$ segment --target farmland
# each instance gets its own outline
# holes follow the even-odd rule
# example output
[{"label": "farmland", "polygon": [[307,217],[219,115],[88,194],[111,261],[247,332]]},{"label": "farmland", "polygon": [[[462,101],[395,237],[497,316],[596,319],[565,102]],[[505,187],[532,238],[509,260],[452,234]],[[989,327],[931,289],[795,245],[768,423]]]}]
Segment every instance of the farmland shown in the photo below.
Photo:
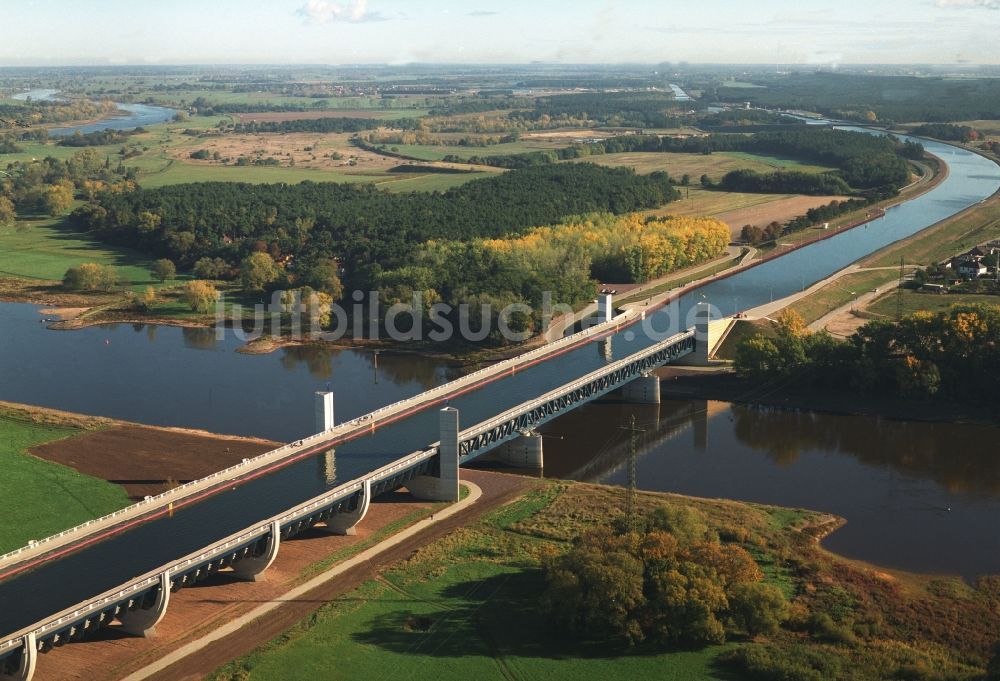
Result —
[{"label": "farmland", "polygon": [[608,166],[633,167],[638,173],[649,173],[657,171],[668,172],[672,177],[679,178],[686,174],[696,183],[702,175],[706,175],[716,182],[728,172],[739,169],[748,169],[760,172],[772,172],[776,170],[793,170],[818,173],[833,170],[829,167],[807,164],[778,157],[737,152],[722,152],[709,155],[687,153],[627,152],[588,157],[586,161]]}]

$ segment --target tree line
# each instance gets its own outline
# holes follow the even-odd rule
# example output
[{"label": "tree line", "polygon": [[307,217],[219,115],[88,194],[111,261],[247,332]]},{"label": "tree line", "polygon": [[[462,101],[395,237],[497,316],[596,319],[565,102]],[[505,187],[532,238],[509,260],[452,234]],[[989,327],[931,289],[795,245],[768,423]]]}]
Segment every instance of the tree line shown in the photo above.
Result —
[{"label": "tree line", "polygon": [[960,78],[909,76],[879,76],[826,73],[795,73],[788,75],[753,78],[757,88],[735,88],[717,85],[706,88],[703,99],[708,102],[751,102],[758,106],[813,111],[833,117],[866,122],[899,123],[919,121],[940,122],[983,119],[995,120],[1000,116],[1000,80],[993,78]]},{"label": "tree line", "polygon": [[[374,118],[332,117],[275,121],[249,121],[237,123],[233,126],[232,131],[238,134],[251,133],[289,133],[304,132],[327,133],[352,133],[376,129],[385,125],[384,121]],[[392,122],[394,127],[405,128],[416,127],[407,118]]]},{"label": "tree line", "polygon": [[113,101],[94,101],[86,99],[61,100],[31,100],[0,103],[0,128],[14,128],[41,124],[93,119],[113,113],[117,109]]},{"label": "tree line", "polygon": [[841,177],[828,173],[809,173],[798,171],[781,171],[762,173],[747,169],[739,169],[727,173],[716,186],[706,182],[708,187],[715,186],[731,192],[768,193],[778,194],[787,193],[810,195],[826,195],[849,194],[852,190]]},{"label": "tree line", "polygon": [[533,109],[525,111],[516,110],[508,114],[510,118],[536,121],[546,117],[554,118],[564,116],[582,117],[597,125],[606,126],[621,126],[647,128],[670,128],[682,125],[684,120],[678,109],[678,104],[670,92],[594,92],[554,95],[537,98]]},{"label": "tree line", "polygon": [[911,134],[939,139],[947,141],[972,142],[980,139],[980,135],[978,131],[969,126],[959,125],[947,123],[930,123],[918,126],[909,131]]},{"label": "tree line", "polygon": [[801,385],[857,391],[864,394],[943,399],[976,404],[1000,404],[995,378],[1000,370],[1000,307],[982,304],[961,304],[939,313],[920,312],[894,322],[880,320],[869,322],[844,342],[838,341],[825,333],[808,334],[801,319],[792,313],[782,315],[774,338],[758,334],[738,345],[735,368],[741,375],[758,379],[791,378]]},{"label": "tree line", "polygon": [[15,213],[32,214],[60,215],[70,208],[75,196],[93,197],[99,192],[109,195],[120,193],[125,189],[134,187],[134,171],[125,168],[120,161],[113,166],[109,158],[100,155],[95,149],[86,148],[64,160],[48,157],[38,162],[19,162],[8,164],[6,173],[0,179],[0,221],[13,222]]},{"label": "tree line", "polygon": [[551,295],[551,303],[573,305],[593,299],[596,280],[622,282],[642,282],[721,255],[729,241],[729,228],[722,222],[709,218],[681,218],[647,219],[637,214],[620,216],[602,212],[572,219],[555,225],[535,228],[517,237],[463,241],[432,240],[419,246],[399,267],[379,272],[375,283],[382,303],[411,305],[418,293],[422,306],[418,320],[430,329],[430,307],[439,302],[448,304],[453,312],[446,317],[454,324],[459,323],[458,308],[464,304],[472,306],[477,328],[482,321],[480,306],[487,303],[492,307],[489,328],[494,330],[491,340],[502,341],[498,322],[502,308],[514,303],[524,303],[531,309],[503,321],[518,332],[538,331],[546,295]]},{"label": "tree line", "polygon": [[102,146],[127,142],[130,136],[146,132],[144,128],[138,127],[132,130],[116,130],[108,129],[86,133],[78,131],[71,135],[60,137],[56,143],[58,146],[75,147]]},{"label": "tree line", "polygon": [[701,137],[678,138],[649,135],[622,135],[599,142],[573,145],[559,149],[498,156],[476,156],[466,159],[453,156],[444,157],[447,162],[466,163],[514,169],[548,164],[563,160],[586,158],[590,156],[625,152],[710,153],[728,151],[779,154],[802,160],[834,166],[840,178],[852,187],[863,190],[888,187],[900,188],[909,181],[909,168],[905,160],[923,157],[923,147],[917,143],[864,133],[823,128],[759,133],[751,135],[733,134],[714,134]]},{"label": "tree line", "polygon": [[397,194],[366,185],[303,182],[295,185],[278,184],[202,183],[120,192],[103,192],[73,212],[74,221],[97,237],[166,257],[186,268],[207,255],[234,265],[259,247],[294,268],[335,257],[343,264],[349,285],[365,289],[380,271],[402,264],[414,246],[434,239],[465,241],[478,238],[496,238],[518,233],[536,225],[557,223],[567,216],[601,211],[627,213],[659,206],[679,196],[664,173],[641,176],[628,169],[607,169],[586,163],[533,168],[470,182],[445,192]]}]

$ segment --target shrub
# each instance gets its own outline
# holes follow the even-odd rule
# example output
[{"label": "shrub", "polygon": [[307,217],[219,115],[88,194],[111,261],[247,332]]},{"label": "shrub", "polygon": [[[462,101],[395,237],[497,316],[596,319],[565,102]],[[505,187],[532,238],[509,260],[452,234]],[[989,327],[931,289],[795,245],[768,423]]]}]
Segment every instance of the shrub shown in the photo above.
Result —
[{"label": "shrub", "polygon": [[208,314],[213,310],[219,294],[216,288],[211,283],[199,280],[195,280],[188,283],[185,287],[183,294],[183,298],[192,310],[204,314]]},{"label": "shrub", "polygon": [[101,290],[109,290],[113,289],[118,279],[116,269],[110,266],[93,263],[85,263],[78,266],[69,268],[63,278],[63,285],[65,289],[76,291]]},{"label": "shrub", "polygon": [[729,595],[730,613],[736,623],[752,636],[763,634],[773,634],[777,632],[781,624],[788,616],[788,604],[782,591],[775,586],[758,582],[735,584]]},{"label": "shrub", "polygon": [[200,279],[222,279],[227,277],[230,269],[229,265],[225,260],[218,258],[203,257],[194,264],[193,273]]}]

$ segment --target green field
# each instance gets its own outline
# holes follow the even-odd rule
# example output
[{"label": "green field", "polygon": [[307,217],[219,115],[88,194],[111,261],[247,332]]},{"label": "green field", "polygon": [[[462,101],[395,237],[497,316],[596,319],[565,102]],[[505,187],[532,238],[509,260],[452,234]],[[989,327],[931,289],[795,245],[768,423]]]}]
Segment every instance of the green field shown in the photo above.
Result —
[{"label": "green field", "polygon": [[201,182],[295,183],[304,181],[346,183],[372,183],[393,191],[425,191],[442,190],[494,174],[488,172],[455,174],[441,173],[394,173],[353,169],[340,171],[290,167],[198,165],[172,159],[161,160],[135,165],[151,169],[144,170],[139,179],[141,186],[151,188],[184,183]]},{"label": "green field", "polygon": [[849,303],[859,295],[869,292],[888,283],[896,281],[899,276],[897,269],[865,271],[846,275],[828,284],[814,293],[795,302],[789,307],[801,315],[807,324],[817,320],[829,312]]},{"label": "green field", "polygon": [[[941,294],[920,292],[909,289],[902,291],[903,315],[909,315],[919,311],[925,311],[935,313],[946,311],[956,304],[974,304],[979,303],[1000,306],[1000,296],[994,295],[968,294]],[[895,291],[890,295],[881,297],[868,306],[867,310],[873,313],[887,317],[894,318],[896,313],[897,305],[897,297]]]},{"label": "green field", "polygon": [[[20,162],[29,162],[49,157],[60,159],[67,159],[82,149],[78,148],[59,146],[53,143],[45,144],[34,142],[17,142],[18,146],[22,148],[23,152],[4,154],[0,154],[0,168],[6,167],[7,163]],[[117,154],[122,145],[109,145],[93,147],[102,156],[110,156],[114,162],[117,158]]]},{"label": "green field", "polygon": [[369,182],[386,177],[383,173],[375,176],[356,174],[349,175],[340,172],[282,166],[269,167],[265,166],[243,166],[199,165],[174,159],[149,159],[142,163],[131,163],[142,169],[138,182],[142,187],[151,188],[184,183],[205,182],[290,183],[297,183],[306,180],[317,182]]},{"label": "green field", "polygon": [[165,92],[144,92],[141,101],[150,100],[154,103],[169,106],[187,106],[200,96],[213,104],[245,104],[301,107],[307,111],[367,110],[378,113],[379,118],[413,117],[426,115],[428,101],[423,97],[400,100],[384,100],[379,98],[363,96],[345,97],[330,96],[317,98],[290,96],[267,92],[234,92],[222,90],[200,89],[190,89]]},{"label": "green field", "polygon": [[[393,191],[442,191],[473,179],[490,176],[488,172],[461,174],[429,173],[391,173],[385,163],[378,167],[369,167],[365,165],[316,168],[289,165],[285,158],[279,166],[240,166],[190,162],[186,160],[191,151],[208,147],[220,138],[185,135],[186,130],[212,131],[221,120],[230,121],[230,116],[203,116],[188,119],[182,122],[170,122],[146,127],[147,132],[132,136],[126,143],[93,147],[101,156],[108,157],[113,165],[117,165],[123,147],[141,152],[124,160],[124,165],[139,170],[138,181],[141,186],[152,188],[176,184],[213,181],[259,183],[296,183],[304,181],[347,183],[375,183]],[[23,152],[0,155],[0,164],[22,161],[26,162],[47,157],[66,159],[79,152],[80,148],[58,146],[54,141],[47,144],[22,143]],[[346,160],[359,151],[349,143],[350,134],[305,134],[298,134],[299,143],[312,145],[321,153],[340,152]],[[244,136],[248,141],[244,145],[247,154],[252,150],[259,136]],[[446,149],[469,150],[465,146]],[[266,140],[256,143],[267,147]],[[281,136],[270,136],[271,141]]]},{"label": "green field", "polygon": [[[365,678],[387,678],[389,674],[411,680],[528,679],[579,681],[586,679],[662,679],[666,681],[738,678],[715,669],[714,657],[733,646],[709,646],[697,651],[663,652],[647,646],[621,650],[584,642],[554,631],[547,617],[539,611],[536,595],[544,589],[544,578],[537,566],[540,553],[553,544],[552,532],[565,532],[566,527],[530,527],[535,515],[548,503],[556,486],[552,485],[492,514],[471,527],[460,530],[422,550],[399,567],[322,607],[315,615],[271,643],[217,671],[212,679],[266,681]],[[580,510],[587,517],[595,509]],[[553,518],[538,519],[542,526]]]},{"label": "green field", "polygon": [[123,488],[76,472],[69,468],[36,458],[26,452],[29,448],[43,443],[76,435],[82,431],[72,428],[34,423],[6,410],[0,410],[0,467],[4,471],[0,478],[0,554],[26,545],[29,540],[43,538],[126,506],[129,502]]},{"label": "green field", "polygon": [[815,173],[827,172],[832,168],[816,165],[804,164],[791,159],[738,152],[722,152],[709,155],[690,153],[626,152],[586,157],[579,160],[605,166],[630,167],[642,175],[657,171],[668,172],[673,178],[679,178],[685,174],[689,175],[696,185],[703,174],[717,181],[728,172],[739,169],[748,169],[764,173],[779,170],[793,170]]},{"label": "green field", "polygon": [[[751,678],[762,679],[970,679],[982,677],[958,649],[973,637],[986,642],[966,646],[970,651],[993,644],[988,632],[980,636],[985,615],[977,596],[954,596],[971,592],[961,579],[913,575],[841,560],[818,547],[811,534],[837,519],[805,510],[641,492],[635,501],[642,516],[662,507],[681,509],[706,522],[710,532],[745,548],[759,565],[765,581],[781,589],[794,604],[796,622],[774,633],[752,639],[731,631],[725,644],[693,649],[671,649],[646,642],[630,647],[571,633],[553,622],[543,605],[546,586],[543,561],[563,551],[584,531],[618,518],[625,493],[621,488],[541,480],[522,497],[424,547],[360,587],[320,605],[318,610],[282,635],[211,674],[216,681],[270,681],[398,677],[412,681],[481,679],[485,680],[594,681],[609,679],[660,679],[682,681],[741,678],[718,656],[751,647],[771,659]],[[853,622],[878,621],[878,630],[851,629]],[[831,624],[813,626],[810,613],[823,613]]]},{"label": "green field", "polygon": [[[101,243],[67,225],[64,218],[32,219],[20,220],[16,227],[0,228],[0,275],[46,280],[61,280],[68,268],[89,262],[117,266],[121,275],[132,283],[134,290],[143,290],[147,286],[161,287],[161,283],[153,278],[150,271],[151,259],[134,251]],[[168,280],[164,286],[176,285],[177,280]]]},{"label": "green field", "polygon": [[864,261],[867,266],[889,266],[898,265],[901,257],[908,263],[927,265],[937,263],[970,249],[979,244],[1000,237],[1000,202],[992,199],[962,215],[926,230],[900,244],[891,246],[875,254]]}]

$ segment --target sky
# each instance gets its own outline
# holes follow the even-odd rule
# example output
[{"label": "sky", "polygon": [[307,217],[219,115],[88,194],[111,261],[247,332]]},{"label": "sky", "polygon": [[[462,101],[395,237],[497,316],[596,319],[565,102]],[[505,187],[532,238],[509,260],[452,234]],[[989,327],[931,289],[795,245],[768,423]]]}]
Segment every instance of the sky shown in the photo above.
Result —
[{"label": "sky", "polygon": [[181,64],[523,63],[535,61],[559,63],[662,63],[834,64],[875,63],[1000,64],[1000,0],[695,0],[133,0],[0,0],[0,66],[36,65]]}]

